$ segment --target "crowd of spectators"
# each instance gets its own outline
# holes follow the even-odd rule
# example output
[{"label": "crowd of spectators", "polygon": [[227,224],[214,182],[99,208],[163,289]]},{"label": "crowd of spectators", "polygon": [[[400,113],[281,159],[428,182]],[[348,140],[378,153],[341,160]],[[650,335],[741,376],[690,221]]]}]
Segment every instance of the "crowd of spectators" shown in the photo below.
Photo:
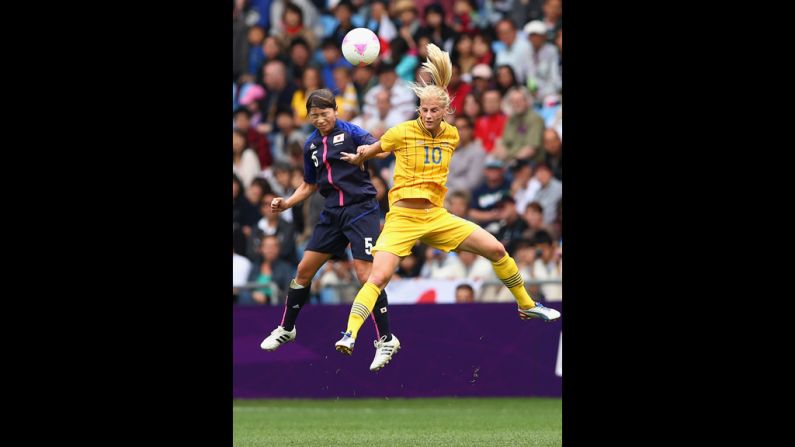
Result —
[{"label": "crowd of spectators", "polygon": [[[458,128],[461,139],[450,164],[445,205],[451,213],[476,222],[499,239],[515,259],[525,280],[556,280],[562,276],[562,0],[233,0],[233,299],[238,304],[283,304],[288,286],[324,203],[318,192],[300,205],[278,215],[269,212],[273,197],[289,197],[303,180],[303,145],[313,128],[307,119],[305,99],[314,89],[327,88],[337,94],[338,119],[354,122],[378,138],[391,126],[417,117],[418,100],[406,85],[420,78],[426,43],[432,42],[451,54],[454,74],[449,87],[453,111],[445,120]],[[412,254],[400,261],[397,278],[462,279],[499,282],[486,259],[467,253],[445,253],[417,243]],[[334,258],[319,271],[312,287],[314,303],[350,303],[359,287],[350,260]],[[378,35],[382,52],[372,65],[352,67],[342,56],[340,44],[347,31],[358,27],[368,27]],[[393,156],[370,163],[370,174],[377,191],[382,220],[388,210],[387,191],[392,186]],[[456,292],[457,302],[514,300],[505,287],[483,288],[477,296],[464,284]],[[562,300],[561,284],[527,285],[533,297],[543,300]],[[257,288],[236,287],[256,282]]]}]

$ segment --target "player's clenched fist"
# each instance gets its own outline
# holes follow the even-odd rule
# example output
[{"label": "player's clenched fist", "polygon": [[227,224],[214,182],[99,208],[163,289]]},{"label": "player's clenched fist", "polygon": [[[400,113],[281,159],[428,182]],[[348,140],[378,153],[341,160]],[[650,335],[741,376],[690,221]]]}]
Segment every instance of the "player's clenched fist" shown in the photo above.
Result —
[{"label": "player's clenched fist", "polygon": [[271,207],[271,211],[274,213],[279,213],[286,210],[287,208],[284,198],[279,197],[272,199]]}]

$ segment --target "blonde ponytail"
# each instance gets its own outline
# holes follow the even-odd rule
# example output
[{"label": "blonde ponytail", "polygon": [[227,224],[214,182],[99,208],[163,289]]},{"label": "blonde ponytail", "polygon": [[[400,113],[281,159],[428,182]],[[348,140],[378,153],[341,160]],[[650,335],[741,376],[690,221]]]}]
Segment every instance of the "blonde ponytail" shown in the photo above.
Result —
[{"label": "blonde ponytail", "polygon": [[450,82],[452,75],[452,64],[448,53],[443,51],[433,43],[429,43],[427,46],[427,61],[422,64],[431,75],[435,85],[439,86],[446,89]]},{"label": "blonde ponytail", "polygon": [[415,94],[422,100],[426,100],[436,99],[442,104],[445,110],[449,109],[451,99],[447,92],[447,88],[450,82],[452,75],[452,64],[448,53],[442,50],[434,44],[428,42],[427,47],[427,61],[422,64],[426,71],[430,73],[432,78],[433,83],[428,85],[423,78],[421,86],[419,83],[413,83],[409,86]]}]

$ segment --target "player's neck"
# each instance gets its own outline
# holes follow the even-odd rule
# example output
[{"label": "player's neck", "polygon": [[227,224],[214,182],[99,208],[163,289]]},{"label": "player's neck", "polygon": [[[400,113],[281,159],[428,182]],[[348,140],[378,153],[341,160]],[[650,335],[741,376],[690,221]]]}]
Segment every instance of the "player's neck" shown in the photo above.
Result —
[{"label": "player's neck", "polygon": [[333,133],[337,128],[337,124],[336,123],[327,131],[329,132],[325,132],[319,129],[318,128],[318,132],[322,135],[320,136],[327,136]]},{"label": "player's neck", "polygon": [[438,137],[439,134],[441,134],[444,121],[442,120],[436,128],[436,129],[432,131],[432,130],[428,129],[422,121],[422,120],[418,118],[418,122],[422,129],[423,129],[427,132],[434,138]]}]

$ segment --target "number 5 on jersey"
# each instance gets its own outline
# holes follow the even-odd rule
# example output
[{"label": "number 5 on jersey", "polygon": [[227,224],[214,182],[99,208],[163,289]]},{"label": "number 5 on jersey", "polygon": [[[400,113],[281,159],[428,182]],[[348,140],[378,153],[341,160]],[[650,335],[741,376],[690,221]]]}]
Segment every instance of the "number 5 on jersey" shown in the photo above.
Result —
[{"label": "number 5 on jersey", "polygon": [[318,150],[314,150],[311,155],[311,157],[313,161],[315,167],[318,167],[319,165],[319,161],[316,155],[317,155]]},{"label": "number 5 on jersey", "polygon": [[365,247],[365,251],[367,255],[372,255],[371,250],[373,246],[372,241],[372,237],[368,237],[364,238]]}]

